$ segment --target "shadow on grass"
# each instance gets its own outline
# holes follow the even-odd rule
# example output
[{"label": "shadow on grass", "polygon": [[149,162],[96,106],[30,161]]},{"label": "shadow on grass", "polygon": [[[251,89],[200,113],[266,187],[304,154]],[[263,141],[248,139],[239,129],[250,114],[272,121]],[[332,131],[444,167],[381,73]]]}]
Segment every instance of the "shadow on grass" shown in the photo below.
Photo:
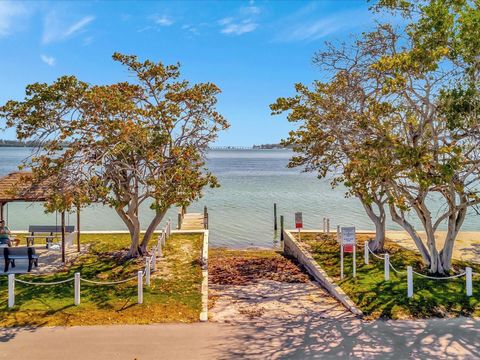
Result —
[{"label": "shadow on grass", "polygon": [[[359,247],[356,258],[357,268],[357,276],[353,278],[352,254],[345,254],[344,270],[345,278],[340,280],[340,247],[332,235],[311,235],[302,237],[302,241],[322,268],[332,277],[369,318],[403,319],[418,318],[468,316],[480,316],[480,290],[478,281],[474,281],[473,297],[466,297],[465,277],[450,279],[427,279],[414,275],[414,294],[412,298],[407,298],[407,284],[406,267],[410,265],[417,271],[425,273],[427,270],[416,252],[402,248],[395,244],[387,242],[386,249],[390,256],[390,260],[393,266],[399,273],[390,268],[390,281],[384,281],[384,260],[370,255],[369,264],[364,264],[363,248]],[[478,264],[470,264],[460,261],[453,261],[454,272],[462,272],[467,265],[472,267],[474,272],[480,271]]]}]

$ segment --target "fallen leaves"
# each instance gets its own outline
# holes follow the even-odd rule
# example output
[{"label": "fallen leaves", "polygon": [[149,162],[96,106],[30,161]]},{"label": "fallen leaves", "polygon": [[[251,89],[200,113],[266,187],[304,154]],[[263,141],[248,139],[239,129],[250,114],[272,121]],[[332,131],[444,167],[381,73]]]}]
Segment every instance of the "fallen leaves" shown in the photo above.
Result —
[{"label": "fallen leaves", "polygon": [[272,257],[252,257],[250,253],[249,256],[229,256],[214,258],[209,261],[209,280],[212,284],[227,285],[245,285],[257,282],[262,279],[293,283],[303,283],[309,280],[308,276],[302,272],[298,265],[290,260],[279,255]]}]

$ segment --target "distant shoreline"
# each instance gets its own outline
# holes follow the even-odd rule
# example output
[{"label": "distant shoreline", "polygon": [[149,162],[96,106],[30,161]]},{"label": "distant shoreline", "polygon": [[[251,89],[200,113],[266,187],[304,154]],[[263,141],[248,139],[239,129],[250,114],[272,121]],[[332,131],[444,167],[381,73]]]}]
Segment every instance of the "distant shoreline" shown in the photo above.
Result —
[{"label": "distant shoreline", "polygon": [[[279,147],[281,146],[276,147],[256,146],[251,147],[237,146],[217,146],[211,147],[207,150],[220,151],[238,151],[265,150],[290,150],[290,148],[284,147]],[[8,143],[0,142],[0,148],[34,148],[38,146],[38,145],[23,143],[19,142],[13,143]],[[67,143],[64,147],[68,147]]]}]

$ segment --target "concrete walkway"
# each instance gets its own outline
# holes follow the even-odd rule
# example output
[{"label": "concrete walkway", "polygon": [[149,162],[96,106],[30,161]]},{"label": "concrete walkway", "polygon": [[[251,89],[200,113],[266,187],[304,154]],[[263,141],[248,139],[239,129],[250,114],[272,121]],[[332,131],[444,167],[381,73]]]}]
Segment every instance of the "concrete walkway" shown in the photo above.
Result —
[{"label": "concrete walkway", "polygon": [[139,326],[105,326],[0,330],[0,359],[109,359],[230,359],[235,358],[258,359],[271,359],[290,358],[294,359],[317,358],[325,359],[346,358],[373,359],[446,358],[480,359],[480,320],[462,319],[440,319],[421,321],[384,321],[366,322],[356,319],[341,320],[316,317],[292,317],[291,319],[268,323],[248,322],[235,324],[213,323],[151,325]]}]

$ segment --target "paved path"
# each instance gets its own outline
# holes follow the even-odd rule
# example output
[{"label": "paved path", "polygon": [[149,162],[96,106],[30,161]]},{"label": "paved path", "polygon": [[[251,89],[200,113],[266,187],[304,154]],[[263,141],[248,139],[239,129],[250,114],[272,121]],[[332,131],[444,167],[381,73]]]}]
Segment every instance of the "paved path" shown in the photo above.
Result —
[{"label": "paved path", "polygon": [[460,319],[439,319],[424,321],[385,321],[366,322],[359,320],[342,320],[300,316],[283,321],[262,324],[257,321],[235,324],[212,323],[123,326],[52,328],[6,330],[0,331],[0,359],[66,359],[70,360],[101,359],[219,359],[243,358],[250,359],[273,359],[288,358],[297,359],[314,358],[329,359],[348,358],[371,359],[391,359],[428,358],[445,359],[449,358],[480,359],[480,320]]}]

